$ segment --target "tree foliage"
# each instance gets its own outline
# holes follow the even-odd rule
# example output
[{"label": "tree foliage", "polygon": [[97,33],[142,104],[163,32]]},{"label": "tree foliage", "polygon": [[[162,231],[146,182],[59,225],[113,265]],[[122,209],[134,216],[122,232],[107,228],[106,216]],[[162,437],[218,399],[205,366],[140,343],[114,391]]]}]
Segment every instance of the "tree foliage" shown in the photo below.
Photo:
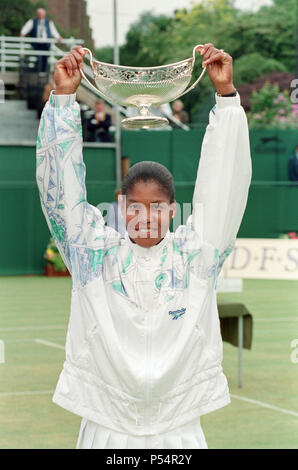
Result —
[{"label": "tree foliage", "polygon": [[113,63],[113,47],[111,46],[107,46],[105,47],[96,49],[95,54],[95,58],[100,61],[102,62],[109,63]]},{"label": "tree foliage", "polygon": [[166,56],[167,54],[167,37],[172,23],[172,19],[165,15],[154,16],[151,12],[142,13],[139,20],[132,25],[126,36],[126,44],[120,49],[121,63],[126,65],[137,66],[153,66],[162,64],[162,60],[167,60]]},{"label": "tree foliage", "polygon": [[285,72],[287,71],[286,66],[281,62],[275,59],[271,58],[264,60],[264,57],[260,53],[254,52],[243,56],[235,60],[234,65],[234,81],[237,86],[246,83],[251,83],[254,79],[258,77],[269,73],[278,71]]},{"label": "tree foliage", "polygon": [[0,0],[0,34],[3,35],[12,36],[19,35],[21,29],[24,24],[28,19],[32,17],[36,8],[31,2],[30,0],[25,0],[21,1],[15,0]]}]

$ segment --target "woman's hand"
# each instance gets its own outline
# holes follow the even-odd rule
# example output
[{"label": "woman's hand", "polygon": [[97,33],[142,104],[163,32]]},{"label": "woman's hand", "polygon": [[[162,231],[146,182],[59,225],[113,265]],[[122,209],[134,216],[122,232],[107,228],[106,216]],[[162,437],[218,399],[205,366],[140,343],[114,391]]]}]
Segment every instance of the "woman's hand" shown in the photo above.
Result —
[{"label": "woman's hand", "polygon": [[83,67],[83,60],[86,50],[85,52],[81,46],[75,46],[68,54],[58,61],[57,61],[55,65],[54,76],[55,86],[56,84],[55,94],[71,94],[75,93],[81,81],[82,77],[80,71]]},{"label": "woman's hand", "polygon": [[232,64],[233,60],[231,56],[227,53],[220,49],[215,48],[211,42],[197,48],[197,51],[200,52],[203,58],[203,66],[206,67],[208,74],[216,89],[218,94],[229,94],[236,90],[233,84],[233,68]]}]

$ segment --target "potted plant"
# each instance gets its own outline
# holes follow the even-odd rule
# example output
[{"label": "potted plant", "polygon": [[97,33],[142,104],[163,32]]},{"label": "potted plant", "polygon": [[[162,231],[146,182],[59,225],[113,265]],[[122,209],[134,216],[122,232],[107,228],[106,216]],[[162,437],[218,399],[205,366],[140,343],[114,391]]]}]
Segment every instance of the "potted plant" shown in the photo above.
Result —
[{"label": "potted plant", "polygon": [[44,275],[53,277],[54,276],[71,276],[61,256],[55,243],[53,238],[50,238],[44,254],[44,257],[47,261],[44,267]]}]

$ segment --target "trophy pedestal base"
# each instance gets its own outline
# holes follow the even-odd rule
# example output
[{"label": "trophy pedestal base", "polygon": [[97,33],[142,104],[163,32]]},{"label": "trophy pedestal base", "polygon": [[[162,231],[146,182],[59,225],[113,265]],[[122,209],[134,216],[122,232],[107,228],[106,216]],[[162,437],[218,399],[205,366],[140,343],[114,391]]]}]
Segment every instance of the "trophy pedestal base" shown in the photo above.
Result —
[{"label": "trophy pedestal base", "polygon": [[165,126],[169,124],[169,121],[165,118],[157,116],[136,116],[134,117],[125,119],[121,121],[121,126],[122,128],[131,130],[138,129],[149,129],[161,127]]}]

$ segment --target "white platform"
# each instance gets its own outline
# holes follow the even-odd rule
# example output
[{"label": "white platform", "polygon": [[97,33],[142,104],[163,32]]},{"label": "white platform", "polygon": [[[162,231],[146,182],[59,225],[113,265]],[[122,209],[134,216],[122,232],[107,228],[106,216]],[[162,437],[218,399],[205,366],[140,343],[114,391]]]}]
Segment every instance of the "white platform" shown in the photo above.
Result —
[{"label": "white platform", "polygon": [[234,278],[229,278],[219,277],[218,280],[217,287],[217,291],[218,293],[231,292],[242,292],[243,290],[243,281],[242,279]]}]

